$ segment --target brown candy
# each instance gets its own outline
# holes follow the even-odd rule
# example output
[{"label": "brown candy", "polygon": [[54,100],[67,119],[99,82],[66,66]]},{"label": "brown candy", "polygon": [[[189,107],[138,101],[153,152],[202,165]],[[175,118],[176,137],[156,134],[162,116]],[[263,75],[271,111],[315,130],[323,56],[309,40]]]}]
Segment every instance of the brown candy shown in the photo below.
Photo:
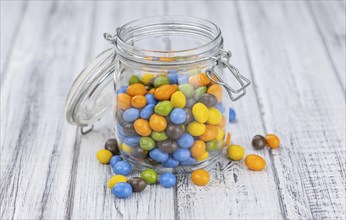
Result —
[{"label": "brown candy", "polygon": [[123,126],[123,130],[127,135],[132,136],[136,136],[137,134],[137,133],[134,127],[134,124],[129,122],[126,122]]},{"label": "brown candy", "polygon": [[260,135],[255,135],[252,140],[252,146],[256,149],[258,150],[263,149],[266,145],[266,141],[264,137]]},{"label": "brown candy", "polygon": [[165,132],[168,137],[172,139],[177,139],[182,135],[184,131],[182,126],[180,125],[168,124],[168,125]]},{"label": "brown candy", "polygon": [[104,146],[105,149],[110,151],[113,155],[119,155],[119,152],[118,143],[116,139],[108,139],[105,144],[105,148]]},{"label": "brown candy", "polygon": [[176,141],[172,140],[166,140],[164,141],[158,142],[157,145],[158,149],[159,149],[167,153],[172,153],[178,149],[178,145]]},{"label": "brown candy", "polygon": [[137,159],[142,159],[147,157],[148,153],[148,151],[144,150],[140,147],[133,147],[131,152],[131,156]]},{"label": "brown candy", "polygon": [[129,183],[132,187],[133,192],[140,192],[144,190],[146,188],[147,184],[142,178],[138,177],[133,177],[131,178],[126,182]]},{"label": "brown candy", "polygon": [[208,93],[203,93],[200,99],[200,103],[201,102],[207,106],[209,108],[210,108],[216,105],[218,102],[217,98],[213,95]]}]

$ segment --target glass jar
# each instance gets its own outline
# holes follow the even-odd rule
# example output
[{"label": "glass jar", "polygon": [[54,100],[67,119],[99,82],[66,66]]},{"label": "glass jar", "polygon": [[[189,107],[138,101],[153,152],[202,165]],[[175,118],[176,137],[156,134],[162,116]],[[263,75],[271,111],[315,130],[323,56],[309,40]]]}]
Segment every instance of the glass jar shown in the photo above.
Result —
[{"label": "glass jar", "polygon": [[[95,58],[82,72],[75,81],[68,96],[66,104],[66,116],[69,123],[83,127],[90,126],[103,116],[108,109],[112,108],[114,112],[114,122],[115,136],[119,144],[119,149],[123,158],[139,169],[148,168],[154,168],[158,172],[165,172],[186,173],[204,167],[216,161],[225,143],[227,133],[229,98],[234,101],[246,94],[245,88],[251,83],[229,62],[232,53],[223,49],[223,40],[220,29],[210,21],[189,17],[165,16],[146,18],[130,22],[117,29],[115,35],[105,33],[104,37],[114,47],[105,51]],[[87,132],[82,129],[82,133]]]}]

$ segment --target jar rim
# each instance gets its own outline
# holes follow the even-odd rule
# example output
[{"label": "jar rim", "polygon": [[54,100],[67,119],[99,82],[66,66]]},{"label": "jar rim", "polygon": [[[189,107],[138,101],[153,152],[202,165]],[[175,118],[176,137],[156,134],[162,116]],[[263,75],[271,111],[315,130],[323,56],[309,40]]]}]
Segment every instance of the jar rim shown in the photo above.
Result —
[{"label": "jar rim", "polygon": [[[195,63],[207,60],[219,53],[219,49],[223,47],[223,40],[220,28],[212,22],[205,19],[193,17],[181,16],[155,16],[135,20],[127,23],[117,29],[115,48],[118,55],[129,60],[141,63],[160,65],[170,65]],[[179,31],[183,34],[192,34],[198,36],[203,37],[208,41],[196,47],[178,50],[150,50],[135,46],[130,43],[134,39],[140,39],[141,35],[152,37],[155,33],[162,34],[169,33],[173,31]]]}]

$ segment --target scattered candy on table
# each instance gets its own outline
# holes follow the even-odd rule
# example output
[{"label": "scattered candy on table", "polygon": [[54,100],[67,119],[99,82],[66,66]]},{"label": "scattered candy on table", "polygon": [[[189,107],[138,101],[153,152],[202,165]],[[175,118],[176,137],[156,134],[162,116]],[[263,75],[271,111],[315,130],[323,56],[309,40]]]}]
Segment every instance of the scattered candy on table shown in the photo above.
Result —
[{"label": "scattered candy on table", "polygon": [[275,149],[279,147],[280,145],[280,139],[274,134],[267,134],[265,138],[267,146],[272,149]]},{"label": "scattered candy on table", "polygon": [[148,184],[155,184],[157,182],[158,178],[158,176],[155,170],[151,169],[147,169],[141,172],[141,178],[145,180],[144,181]]},{"label": "scattered candy on table", "polygon": [[191,175],[192,182],[199,186],[203,186],[207,184],[208,184],[208,183],[210,179],[209,173],[206,170],[200,169],[193,171]]},{"label": "scattered candy on table", "polygon": [[121,198],[127,198],[131,196],[132,192],[133,192],[132,187],[129,183],[125,182],[119,182],[112,188],[112,192],[116,197]]},{"label": "scattered candy on table", "polygon": [[144,180],[145,179],[143,179],[139,177],[133,177],[131,178],[126,182],[129,183],[132,187],[133,192],[140,192],[144,190],[146,188],[147,184]]},{"label": "scattered candy on table", "polygon": [[231,145],[227,148],[227,152],[228,158],[235,161],[239,161],[239,160],[243,159],[244,155],[245,155],[245,151],[244,151],[243,147],[242,147],[238,145]]},{"label": "scattered candy on table", "polygon": [[266,141],[264,137],[260,135],[255,135],[252,140],[252,146],[256,149],[258,150],[263,149],[266,145]]},{"label": "scattered candy on table", "polygon": [[247,155],[245,159],[245,163],[248,168],[249,169],[255,171],[260,171],[264,169],[266,165],[266,164],[265,160],[261,157],[257,155],[253,154],[249,154],[251,155]]},{"label": "scattered candy on table", "polygon": [[159,179],[160,185],[161,185],[166,188],[168,188],[173,187],[176,183],[176,178],[174,174],[170,173],[165,173],[161,175],[160,175]]},{"label": "scattered candy on table", "polygon": [[120,175],[114,175],[108,182],[108,186],[111,190],[117,183],[122,182],[127,182],[127,180],[126,176]]},{"label": "scattered candy on table", "polygon": [[108,164],[110,161],[113,155],[111,151],[104,149],[102,149],[98,151],[96,155],[97,160],[102,164]]}]

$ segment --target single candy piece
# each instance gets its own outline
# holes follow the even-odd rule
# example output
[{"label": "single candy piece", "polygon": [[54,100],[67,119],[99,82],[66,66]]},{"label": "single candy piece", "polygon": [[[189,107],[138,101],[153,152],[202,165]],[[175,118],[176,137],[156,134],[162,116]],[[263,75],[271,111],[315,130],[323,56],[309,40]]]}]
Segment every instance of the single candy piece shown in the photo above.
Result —
[{"label": "single candy piece", "polygon": [[193,98],[189,98],[188,100],[187,98],[186,105],[187,108],[192,108],[193,105],[197,103],[197,101]]},{"label": "single candy piece", "polygon": [[194,120],[191,109],[189,108],[184,108],[184,110],[186,114],[186,119],[184,123],[186,125],[188,125],[191,121],[192,123],[193,118]]},{"label": "single candy piece", "polygon": [[204,74],[196,74],[198,75],[194,75],[189,78],[189,82],[192,86],[196,87],[209,85],[208,84],[210,83],[210,79]]},{"label": "single candy piece", "polygon": [[123,113],[123,117],[126,122],[133,122],[140,117],[139,116],[140,111],[138,109],[134,108],[130,108],[128,109]]},{"label": "single candy piece", "polygon": [[118,155],[116,155],[112,157],[110,161],[110,164],[112,168],[116,163],[117,163],[123,160],[122,159],[119,155]]},{"label": "single candy piece", "polygon": [[174,70],[171,70],[167,73],[169,73],[168,76],[169,79],[171,84],[177,84],[178,82],[178,75],[175,73],[178,71]]},{"label": "single candy piece", "polygon": [[140,112],[140,115],[139,116],[144,119],[147,119],[148,120],[153,113],[154,112],[155,104],[150,104],[146,105]]},{"label": "single candy piece", "polygon": [[171,112],[173,110],[173,106],[171,102],[166,100],[167,101],[162,101],[157,104],[154,109],[154,111],[155,113],[160,115],[163,116],[168,116]]},{"label": "single candy piece", "polygon": [[148,104],[152,104],[156,105],[157,104],[157,100],[155,98],[153,94],[146,94],[145,96],[147,103]]},{"label": "single candy piece", "polygon": [[150,118],[149,123],[151,129],[155,131],[163,131],[165,130],[167,126],[167,122],[165,118],[162,116],[157,114],[153,114]]},{"label": "single candy piece", "polygon": [[139,177],[133,177],[128,180],[127,179],[127,183],[129,183],[131,185],[133,192],[141,192],[146,188],[147,184],[144,180],[145,179],[143,179]]},{"label": "single candy piece", "polygon": [[222,118],[222,114],[221,113],[217,108],[213,107],[211,108],[209,108],[209,113],[210,113],[209,117],[207,121],[207,123],[212,125],[216,125],[220,123],[221,123]]},{"label": "single candy piece", "polygon": [[138,77],[139,76],[133,75],[132,75],[129,80],[129,85],[131,85],[137,83],[142,83]]},{"label": "single candy piece", "polygon": [[225,143],[226,147],[227,146],[230,144],[231,140],[231,135],[229,131],[227,134],[226,140]]},{"label": "single candy piece", "polygon": [[196,161],[198,161],[199,162],[204,160],[208,158],[209,156],[209,152],[207,151],[205,151],[201,156],[195,157]]},{"label": "single candy piece", "polygon": [[177,124],[182,124],[184,123],[186,119],[186,115],[185,111],[181,108],[175,108],[175,110],[174,108],[170,114],[170,119],[172,123]]},{"label": "single candy piece", "polygon": [[245,151],[244,150],[241,146],[237,145],[231,145],[227,148],[227,152],[228,158],[235,161],[239,161],[239,160],[243,159],[244,155],[245,155]]},{"label": "single candy piece", "polygon": [[130,174],[132,170],[132,168],[130,164],[128,163],[130,162],[125,161],[121,161],[117,163],[113,166],[113,169],[114,173],[126,176]]},{"label": "single candy piece", "polygon": [[123,126],[123,130],[126,135],[135,136],[137,135],[136,130],[135,132],[134,124],[129,122],[126,122]]},{"label": "single candy piece", "polygon": [[211,85],[206,92],[215,96],[217,98],[218,102],[221,102],[222,100],[222,87],[216,84]]},{"label": "single candy piece", "polygon": [[208,108],[216,106],[218,102],[217,101],[216,97],[214,95],[207,93],[203,93],[201,96],[200,100],[199,101],[207,106]]},{"label": "single candy piece", "polygon": [[177,142],[179,146],[179,147],[184,148],[189,148],[193,145],[194,141],[194,139],[190,134],[186,133],[184,133],[178,140],[177,138]]},{"label": "single candy piece", "polygon": [[205,133],[206,129],[206,126],[204,124],[197,122],[191,122],[187,127],[187,131],[193,136],[199,136]]},{"label": "single candy piece", "polygon": [[148,155],[148,151],[141,148],[141,147],[135,146],[137,147],[133,147],[131,152],[130,153],[131,156],[136,159],[143,159],[147,157]]},{"label": "single candy piece", "polygon": [[131,105],[136,108],[142,108],[147,104],[147,100],[146,100],[145,96],[141,95],[135,95],[137,96],[132,97],[131,101]]},{"label": "single candy piece", "polygon": [[123,125],[127,122],[123,119],[123,116],[124,110],[122,109],[117,109],[116,112],[116,118],[117,122],[121,125]]},{"label": "single candy piece", "polygon": [[199,186],[202,186],[207,185],[210,179],[209,173],[206,170],[200,169],[193,171],[191,175],[192,181],[195,184]]},{"label": "single candy piece", "polygon": [[156,172],[154,171],[156,170],[151,169],[147,169],[141,172],[141,178],[145,180],[144,181],[148,184],[155,184],[157,182],[158,178],[158,176]]},{"label": "single candy piece", "polygon": [[132,189],[131,185],[125,182],[121,182],[117,184],[112,188],[112,192],[116,197],[121,198],[126,198],[130,197],[132,193]]},{"label": "single candy piece", "polygon": [[180,84],[179,87],[179,91],[181,91],[183,93],[186,98],[192,97],[193,93],[194,93],[194,89],[192,85],[188,84]]},{"label": "single candy piece", "polygon": [[198,121],[200,123],[205,123],[209,118],[209,110],[204,104],[200,103],[196,103],[192,108],[192,113],[196,121]]},{"label": "single candy piece", "polygon": [[192,157],[188,158],[190,159],[180,162],[180,165],[185,166],[190,166],[194,164],[195,162],[196,164],[196,159]]},{"label": "single candy piece", "polygon": [[180,162],[176,160],[174,160],[174,159],[170,157],[168,160],[163,163],[162,164],[163,167],[170,168],[174,168],[178,166]]},{"label": "single candy piece", "polygon": [[96,155],[97,160],[102,164],[108,164],[113,156],[113,155],[110,151],[105,149],[102,149],[98,151]]},{"label": "single candy piece", "polygon": [[155,78],[154,82],[154,86],[157,88],[161,86],[162,85],[171,83],[170,82],[170,81],[168,77],[164,76],[157,76],[159,77]]},{"label": "single candy piece", "polygon": [[215,139],[210,141],[209,140],[206,144],[206,148],[208,152],[209,150],[209,152],[217,150],[218,144],[218,143]]},{"label": "single candy piece", "polygon": [[178,161],[181,162],[187,160],[191,157],[191,154],[189,150],[190,149],[180,148],[178,149],[174,152],[173,153],[173,158]]},{"label": "single candy piece", "polygon": [[139,144],[140,136],[129,136],[125,138],[124,141],[125,144],[132,147],[140,145]]},{"label": "single candy piece", "polygon": [[148,73],[146,73],[142,75],[141,82],[145,85],[149,85],[151,80],[154,78],[154,74]]},{"label": "single candy piece", "polygon": [[149,125],[148,121],[147,121],[143,119],[137,119],[134,123],[134,128],[137,133],[142,136],[149,136],[151,133],[151,129]]},{"label": "single candy piece", "polygon": [[274,134],[267,134],[266,137],[265,136],[267,146],[272,149],[277,149],[279,147],[280,143],[280,139]]},{"label": "single candy piece", "polygon": [[127,94],[118,94],[116,100],[117,98],[116,109],[121,109],[125,110],[131,107],[131,96]]},{"label": "single candy piece", "polygon": [[218,132],[218,133],[216,137],[216,141],[220,142],[224,139],[225,135],[225,132],[222,128],[218,127],[217,126]]},{"label": "single candy piece", "polygon": [[152,139],[156,141],[163,141],[168,139],[168,137],[164,131],[161,132],[153,131],[151,134]]},{"label": "single candy piece", "polygon": [[160,185],[161,185],[166,188],[170,188],[174,186],[176,183],[176,178],[174,174],[170,173],[163,173],[162,176],[161,174],[159,179]]},{"label": "single candy piece", "polygon": [[259,150],[263,149],[266,145],[266,139],[261,135],[255,135],[252,140],[252,145],[255,149]]},{"label": "single candy piece", "polygon": [[200,140],[196,140],[190,149],[191,155],[196,158],[202,156],[204,152],[205,154],[206,148],[206,146],[204,142]]},{"label": "single candy piece", "polygon": [[[134,147],[131,147],[127,145],[124,143],[122,144],[121,145],[121,150],[123,154],[126,153],[126,154],[130,154],[133,148]],[[114,168],[113,165],[112,167]]]},{"label": "single candy piece", "polygon": [[172,85],[163,85],[156,89],[154,93],[155,98],[158,100],[169,100],[171,98],[172,94],[178,90],[178,86],[174,84]]},{"label": "single candy piece", "polygon": [[235,121],[236,117],[236,113],[235,113],[234,109],[230,108],[229,111],[229,122],[231,122]]},{"label": "single candy piece", "polygon": [[248,168],[249,169],[255,171],[260,171],[264,169],[266,165],[266,164],[265,160],[261,157],[257,155],[253,154],[252,154],[245,156],[245,163]]},{"label": "single candy piece", "polygon": [[123,182],[127,182],[127,178],[125,176],[121,175],[113,175],[115,176],[111,177],[107,184],[110,189],[111,189],[118,183]]},{"label": "single candy piece", "polygon": [[198,87],[194,92],[194,96],[193,94],[194,99],[198,101],[199,99],[200,101],[201,96],[205,93],[207,92],[207,87],[203,86],[202,87]]},{"label": "single candy piece", "polygon": [[144,95],[148,92],[147,91],[144,85],[139,83],[137,83],[130,85],[127,89],[127,94],[131,96],[142,95]]},{"label": "single candy piece", "polygon": [[165,133],[166,131],[166,134],[169,138],[174,139],[174,140],[179,138],[184,132],[184,130],[182,126],[181,125],[177,125],[170,123],[167,127]]},{"label": "single candy piece", "polygon": [[151,150],[155,147],[155,143],[153,139],[149,137],[141,137],[139,141],[140,147],[144,150],[150,151]]},{"label": "single candy piece", "polygon": [[188,82],[188,76],[186,75],[179,74],[178,77],[178,83],[179,85],[183,84],[187,84]]},{"label": "single candy piece", "polygon": [[180,91],[177,91],[173,93],[170,100],[173,105],[174,108],[184,108],[186,104],[186,99],[184,94]]},{"label": "single candy piece", "polygon": [[157,143],[157,148],[164,152],[169,153],[169,154],[172,153],[178,149],[178,145],[176,141],[174,140],[167,140],[163,141]]},{"label": "single candy piece", "polygon": [[210,141],[216,138],[218,134],[218,127],[213,125],[206,125],[206,130],[200,137],[201,140],[206,141]]},{"label": "single candy piece", "polygon": [[[223,114],[225,112],[225,108],[222,103],[223,102],[218,102],[220,103],[217,103],[215,107]],[[207,94],[209,94],[208,92]]]},{"label": "single candy piece", "polygon": [[216,125],[221,128],[225,128],[226,122],[226,120],[225,116],[222,115],[221,122],[218,124]]},{"label": "single candy piece", "polygon": [[122,94],[126,93],[126,92],[128,86],[121,86],[119,90],[118,88],[116,92],[117,96],[118,94]]},{"label": "single candy piece", "polygon": [[154,160],[159,162],[163,162],[167,161],[169,157],[168,153],[167,153],[155,148],[156,149],[151,150],[149,153],[150,157]]},{"label": "single candy piece", "polygon": [[119,155],[119,147],[118,143],[116,139],[108,139],[105,143],[105,147],[104,147],[105,149],[110,151],[113,155]]}]

